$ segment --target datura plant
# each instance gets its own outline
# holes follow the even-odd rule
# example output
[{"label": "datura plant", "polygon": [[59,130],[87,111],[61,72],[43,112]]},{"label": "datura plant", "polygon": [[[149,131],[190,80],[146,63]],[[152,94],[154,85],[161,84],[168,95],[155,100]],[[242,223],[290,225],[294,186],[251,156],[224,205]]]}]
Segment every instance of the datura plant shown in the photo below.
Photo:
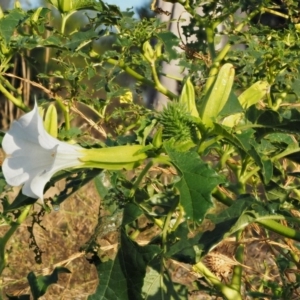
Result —
[{"label": "datura plant", "polygon": [[[101,0],[48,0],[47,6],[24,11],[17,0],[13,9],[0,12],[0,103],[2,130],[0,136],[4,157],[0,174],[0,275],[0,298],[17,299],[61,298],[76,299],[88,296],[88,300],[161,300],[165,299],[180,300],[206,298],[234,300],[267,299],[299,299],[300,265],[300,144],[300,74],[299,1],[256,0],[252,1],[223,0],[197,1],[169,0],[177,5],[169,12],[162,1],[152,1],[152,13],[140,19],[131,11],[121,12],[116,6],[106,4]],[[88,269],[77,268],[77,256],[87,255]],[[28,281],[27,294],[17,291],[25,277]],[[68,278],[70,271],[62,265],[72,260],[72,277]],[[50,265],[59,266],[42,276],[40,270],[49,270]],[[170,64],[175,65],[176,72],[164,68]],[[59,289],[48,289],[49,285],[58,283]],[[81,253],[67,257],[75,249]],[[186,11],[177,15],[177,8]],[[58,273],[65,273],[63,281]]]},{"label": "datura plant", "polygon": [[43,199],[43,193],[45,185],[56,172],[71,168],[96,168],[112,170],[125,169],[132,169],[147,158],[144,147],[139,145],[127,146],[121,146],[97,149],[85,149],[79,146],[60,141],[52,136],[45,130],[42,118],[39,113],[37,104],[35,104],[34,109],[13,123],[11,127],[5,135],[2,142],[2,146],[6,156],[2,166],[3,174],[8,184],[12,186],[19,186],[24,184],[22,190],[23,194],[29,197]]}]

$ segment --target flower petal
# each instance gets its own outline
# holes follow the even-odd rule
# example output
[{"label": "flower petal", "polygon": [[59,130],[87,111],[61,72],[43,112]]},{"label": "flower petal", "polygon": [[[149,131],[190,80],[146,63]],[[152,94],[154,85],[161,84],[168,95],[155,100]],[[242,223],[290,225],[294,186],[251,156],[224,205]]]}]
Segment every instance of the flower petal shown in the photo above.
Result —
[{"label": "flower petal", "polygon": [[8,184],[14,186],[18,186],[24,184],[22,191],[24,195],[35,198],[41,198],[43,201],[43,191],[46,184],[56,172],[67,168],[80,167],[82,164],[79,159],[83,155],[81,146],[71,145],[60,141],[48,134],[44,128],[42,119],[39,114],[37,104],[31,112],[22,116],[18,121],[14,121],[10,129],[5,135],[3,139],[2,146],[7,155],[2,166],[3,173]]}]

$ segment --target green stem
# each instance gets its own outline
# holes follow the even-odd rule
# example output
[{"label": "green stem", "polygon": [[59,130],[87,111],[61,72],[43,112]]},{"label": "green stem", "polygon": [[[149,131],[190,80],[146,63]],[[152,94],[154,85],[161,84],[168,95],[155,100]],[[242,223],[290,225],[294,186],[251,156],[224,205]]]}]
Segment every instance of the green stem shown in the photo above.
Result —
[{"label": "green stem", "polygon": [[234,202],[234,200],[233,200],[228,197],[217,188],[213,191],[212,195],[217,201],[227,206],[231,206]]},{"label": "green stem", "polygon": [[122,69],[127,73],[142,83],[146,85],[150,86],[154,88],[158,91],[165,95],[169,98],[173,100],[178,98],[177,95],[174,94],[170,91],[165,88],[166,87],[160,88],[162,87],[155,85],[157,84],[150,80],[149,80],[140,74],[138,73],[128,66],[121,60],[120,61],[111,58],[107,59],[107,62],[116,66],[118,66]]},{"label": "green stem", "polygon": [[[295,148],[297,149],[288,149],[276,155],[272,158],[271,159],[272,162],[276,161],[274,160],[279,160],[279,159],[287,156],[288,155],[295,153],[300,152],[300,148]],[[240,181],[243,185],[244,184],[255,174],[261,169],[259,166],[258,166],[253,169],[253,170],[246,174],[240,177]]]},{"label": "green stem", "polygon": [[11,91],[15,93],[21,94],[20,93],[20,91],[16,88],[5,78],[1,75],[0,76],[0,81],[4,83],[2,84],[9,89]]},{"label": "green stem", "polygon": [[[171,93],[168,89],[163,86],[160,81],[157,73],[154,61],[150,63],[152,73],[155,85],[155,89],[165,95],[169,95],[167,94]],[[168,96],[170,99],[174,99],[174,97],[171,97],[171,98]],[[177,96],[176,97],[177,99]]]},{"label": "green stem", "polygon": [[6,90],[4,86],[0,83],[0,92],[2,92],[5,97],[9,99],[12,103],[20,109],[24,111],[25,112],[29,112],[30,110],[30,108],[23,103],[22,100],[15,97],[8,91]]},{"label": "green stem", "polygon": [[261,10],[262,12],[266,12],[280,17],[287,19],[289,19],[289,16],[287,14],[283,14],[282,12],[277,11],[267,8],[262,8]]},{"label": "green stem", "polygon": [[207,26],[205,30],[206,32],[206,36],[208,47],[208,48],[210,55],[211,60],[214,61],[216,57],[216,54],[214,40],[215,35],[214,30],[211,25],[209,26]]},{"label": "green stem", "polygon": [[25,220],[27,217],[32,206],[33,205],[27,205],[23,210],[15,222],[13,223],[12,224],[10,228],[2,238],[0,238],[0,276],[6,266],[6,257],[5,248],[7,243],[12,236],[18,228]]},{"label": "green stem", "polygon": [[182,82],[183,80],[183,78],[176,76],[164,73],[165,72],[159,72],[159,75],[163,76],[167,78],[176,80],[177,81]]},{"label": "green stem", "polygon": [[242,300],[241,294],[236,290],[222,283],[201,261],[199,262],[193,266],[194,271],[201,274],[222,293],[225,298],[229,300]]},{"label": "green stem", "polygon": [[70,109],[69,104],[65,105],[62,100],[62,99],[58,98],[60,97],[55,97],[55,100],[58,105],[62,111],[64,116],[65,124],[65,129],[68,130],[70,129]]},{"label": "green stem", "polygon": [[270,230],[283,236],[300,242],[300,232],[293,229],[285,226],[271,219],[265,219],[263,220],[256,220],[256,224],[257,223],[261,225],[265,228]]},{"label": "green stem", "polygon": [[270,91],[268,91],[266,96],[267,96],[268,105],[271,109],[273,106],[273,104],[272,99],[270,93]]},{"label": "green stem", "polygon": [[201,143],[197,151],[198,151],[199,154],[203,153],[208,147],[214,144],[220,140],[224,138],[223,137],[219,135],[219,136],[214,137],[208,140],[203,139],[203,143],[202,141]]},{"label": "green stem", "polygon": [[77,10],[73,11],[72,11],[66,14],[64,13],[61,14],[62,20],[61,27],[61,31],[60,29],[61,34],[65,34],[65,31],[66,23],[69,17],[75,13],[76,11]]},{"label": "green stem", "polygon": [[163,250],[165,254],[167,251],[167,237],[168,231],[170,224],[171,219],[173,214],[173,209],[171,209],[168,213],[165,220],[163,229],[162,234],[162,240]]},{"label": "green stem", "polygon": [[174,225],[172,227],[172,231],[176,231],[176,230],[180,224],[184,215],[184,210],[182,206],[180,204],[179,206],[179,214]]},{"label": "green stem", "polygon": [[[232,277],[231,284],[230,286],[234,289],[239,292],[241,292],[242,280],[242,275],[243,269],[242,265],[235,265],[233,269],[233,273]],[[235,256],[236,260],[241,264],[243,264],[244,254],[244,246],[243,244],[239,244],[236,251]],[[243,231],[241,230],[240,230],[236,233],[236,238],[238,243],[241,240]]]},{"label": "green stem", "polygon": [[130,191],[129,196],[129,197],[133,197],[133,196],[135,192],[139,186],[141,182],[144,177],[148,172],[153,165],[153,161],[151,160],[150,160],[145,167],[144,167],[134,183],[133,186]]},{"label": "green stem", "polygon": [[[231,47],[231,44],[228,42],[219,53],[215,59],[214,59],[208,76],[208,80],[206,82],[204,90],[204,95],[206,95],[211,89],[218,73],[220,64],[223,59],[224,59]],[[250,13],[246,19],[238,25],[236,29],[235,30],[236,33],[240,32],[249,21],[260,12],[260,8]]]},{"label": "green stem", "polygon": [[130,234],[130,238],[131,240],[135,240],[138,236],[140,234],[140,230],[138,229],[136,230]]},{"label": "green stem", "polygon": [[65,128],[67,131],[70,130],[70,107],[68,106],[70,106],[69,102],[66,106],[65,104],[64,116],[65,124]]}]

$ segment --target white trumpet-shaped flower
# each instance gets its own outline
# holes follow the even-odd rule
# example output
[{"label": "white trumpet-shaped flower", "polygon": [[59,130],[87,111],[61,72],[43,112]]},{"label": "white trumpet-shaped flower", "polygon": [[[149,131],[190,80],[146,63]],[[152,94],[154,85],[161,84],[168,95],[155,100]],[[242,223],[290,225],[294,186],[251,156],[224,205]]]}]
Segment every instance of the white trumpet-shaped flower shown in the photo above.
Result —
[{"label": "white trumpet-shaped flower", "polygon": [[2,171],[7,183],[12,186],[17,186],[24,185],[21,192],[26,196],[34,198],[40,198],[43,202],[43,193],[45,185],[55,173],[62,170],[72,168],[97,168],[113,170],[131,169],[135,167],[147,157],[144,146],[138,145],[130,145],[106,148],[88,149],[62,142],[48,134],[44,127],[42,118],[39,114],[37,104],[31,112],[24,115],[18,120],[13,122],[11,127],[4,137],[2,143],[2,147],[6,155],[5,159],[2,166]]},{"label": "white trumpet-shaped flower", "polygon": [[42,119],[39,114],[37,104],[31,112],[24,115],[18,120],[13,122],[10,129],[5,135],[2,142],[2,146],[6,156],[2,166],[4,176],[8,184],[12,186],[19,186],[24,184],[22,191],[24,195],[34,198],[39,198],[43,200],[43,191],[45,185],[55,173],[61,170],[74,167],[79,167],[83,163],[78,159],[84,155],[80,146],[68,144],[60,141],[48,134],[44,128]]}]

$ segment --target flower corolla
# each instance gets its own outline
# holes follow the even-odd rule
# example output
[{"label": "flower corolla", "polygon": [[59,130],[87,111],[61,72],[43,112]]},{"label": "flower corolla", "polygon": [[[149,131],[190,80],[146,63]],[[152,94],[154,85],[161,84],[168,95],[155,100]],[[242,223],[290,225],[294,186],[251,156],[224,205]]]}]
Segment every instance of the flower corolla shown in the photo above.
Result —
[{"label": "flower corolla", "polygon": [[44,187],[53,175],[57,172],[68,168],[79,167],[83,164],[79,159],[84,155],[80,146],[68,144],[60,141],[48,134],[44,127],[42,117],[39,115],[37,103],[31,112],[24,115],[18,120],[14,121],[8,131],[5,135],[2,142],[2,147],[6,155],[5,159],[2,166],[2,170],[7,183],[12,186],[18,186],[23,185],[22,192],[26,196],[34,198],[40,198],[43,202],[43,197]]}]

